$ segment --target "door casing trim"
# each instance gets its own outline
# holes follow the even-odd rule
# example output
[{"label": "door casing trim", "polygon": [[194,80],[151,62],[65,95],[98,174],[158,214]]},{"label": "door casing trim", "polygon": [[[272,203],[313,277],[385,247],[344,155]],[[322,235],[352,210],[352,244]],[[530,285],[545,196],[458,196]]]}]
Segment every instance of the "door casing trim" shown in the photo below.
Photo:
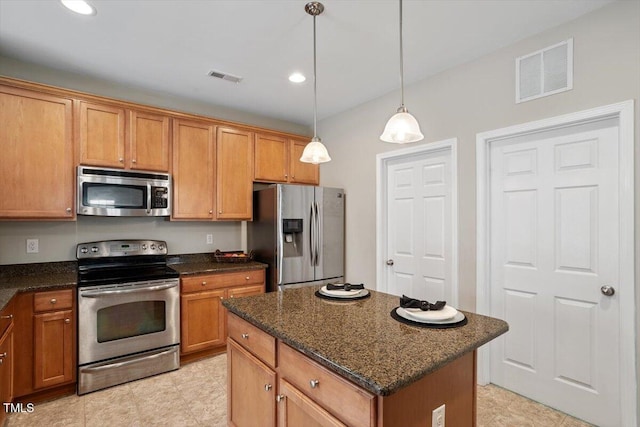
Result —
[{"label": "door casing trim", "polygon": [[458,201],[457,178],[457,137],[440,141],[381,153],[376,156],[376,289],[383,292],[387,292],[388,286],[386,279],[384,260],[387,243],[386,237],[387,233],[386,202],[388,194],[386,186],[389,162],[396,160],[409,159],[425,154],[440,152],[449,154],[451,162],[451,200],[452,222],[451,249],[452,247],[451,280],[453,300],[449,303],[453,306],[458,306],[459,297],[458,292]]},{"label": "door casing trim", "polygon": [[[477,246],[476,277],[476,313],[490,315],[491,311],[490,261],[490,205],[489,201],[490,177],[489,145],[493,142],[515,137],[578,125],[609,118],[618,119],[619,139],[619,169],[618,174],[619,196],[619,254],[619,272],[620,282],[617,286],[626,297],[620,299],[620,379],[621,417],[623,426],[636,426],[638,418],[638,398],[636,361],[637,357],[635,273],[635,263],[634,242],[635,236],[634,215],[634,100],[622,102],[559,116],[480,133],[476,134],[476,180],[477,184],[476,201],[476,242]],[[490,347],[486,345],[478,350],[478,384],[487,384],[491,381],[490,374]]]}]

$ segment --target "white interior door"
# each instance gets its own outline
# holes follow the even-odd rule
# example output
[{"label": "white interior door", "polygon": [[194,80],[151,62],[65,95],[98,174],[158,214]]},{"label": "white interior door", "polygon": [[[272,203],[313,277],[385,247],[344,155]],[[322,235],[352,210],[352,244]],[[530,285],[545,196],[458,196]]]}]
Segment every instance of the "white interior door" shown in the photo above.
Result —
[{"label": "white interior door", "polygon": [[453,224],[455,217],[452,206],[452,150],[438,150],[438,151],[392,160],[388,164],[386,178],[386,256],[386,272],[387,292],[396,295],[405,295],[430,301],[443,300],[451,304],[457,304],[457,291],[453,285]]},{"label": "white interior door", "polygon": [[619,202],[618,197],[618,124],[614,119],[491,143],[490,148],[490,245],[491,315],[507,320],[510,331],[491,344],[491,382],[600,426],[620,426],[620,323],[618,294],[606,296],[601,288],[606,285],[615,288],[618,281]]}]

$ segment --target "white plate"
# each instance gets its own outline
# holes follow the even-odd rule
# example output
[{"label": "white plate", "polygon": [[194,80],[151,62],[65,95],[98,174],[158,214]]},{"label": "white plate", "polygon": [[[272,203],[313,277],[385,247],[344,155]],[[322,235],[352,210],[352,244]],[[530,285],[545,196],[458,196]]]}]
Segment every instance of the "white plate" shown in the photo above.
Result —
[{"label": "white plate", "polygon": [[327,290],[325,285],[318,291],[323,295],[336,298],[355,298],[364,296],[368,294],[368,289],[359,289],[347,291],[341,290]]},{"label": "white plate", "polygon": [[418,308],[406,308],[404,309],[406,312],[412,319],[420,321],[437,321],[451,319],[459,312],[451,306],[446,305],[440,310],[433,310],[423,311]]},{"label": "white plate", "polygon": [[463,313],[458,311],[452,318],[443,320],[420,320],[409,315],[411,314],[401,307],[399,307],[395,310],[397,314],[407,320],[420,323],[431,324],[449,324],[456,323],[462,321],[465,317]]}]

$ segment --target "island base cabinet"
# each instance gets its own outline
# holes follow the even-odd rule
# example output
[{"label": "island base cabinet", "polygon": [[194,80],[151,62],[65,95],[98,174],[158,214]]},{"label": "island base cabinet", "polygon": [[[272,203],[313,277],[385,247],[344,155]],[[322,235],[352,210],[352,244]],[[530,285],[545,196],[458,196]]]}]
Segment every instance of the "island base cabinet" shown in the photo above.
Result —
[{"label": "island base cabinet", "polygon": [[297,426],[314,427],[340,427],[346,425],[332,415],[292,385],[285,380],[280,379],[279,383],[278,408],[278,427],[293,427]]},{"label": "island base cabinet", "polygon": [[[2,334],[0,340],[0,403],[11,403],[13,399],[13,324],[10,324],[8,328]],[[0,425],[4,425],[4,422],[7,416],[6,408],[2,407],[0,411]]]},{"label": "island base cabinet", "polygon": [[[236,427],[248,427],[256,425],[256,420],[260,420],[260,425],[264,427],[276,427],[276,375],[274,371],[236,343],[233,339],[229,339],[227,356],[228,370],[228,425]],[[306,424],[290,424],[302,426]]]}]

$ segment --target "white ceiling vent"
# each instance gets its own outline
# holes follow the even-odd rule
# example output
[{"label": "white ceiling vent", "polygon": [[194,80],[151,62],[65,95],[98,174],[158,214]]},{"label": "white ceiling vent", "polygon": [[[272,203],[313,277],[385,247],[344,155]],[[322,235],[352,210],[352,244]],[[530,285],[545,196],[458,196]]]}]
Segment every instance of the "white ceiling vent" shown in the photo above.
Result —
[{"label": "white ceiling vent", "polygon": [[210,76],[235,83],[239,83],[243,78],[239,76],[237,76],[230,74],[213,70],[208,73],[209,77]]},{"label": "white ceiling vent", "polygon": [[573,38],[560,43],[526,55],[516,58],[516,103],[527,101],[573,89]]}]

